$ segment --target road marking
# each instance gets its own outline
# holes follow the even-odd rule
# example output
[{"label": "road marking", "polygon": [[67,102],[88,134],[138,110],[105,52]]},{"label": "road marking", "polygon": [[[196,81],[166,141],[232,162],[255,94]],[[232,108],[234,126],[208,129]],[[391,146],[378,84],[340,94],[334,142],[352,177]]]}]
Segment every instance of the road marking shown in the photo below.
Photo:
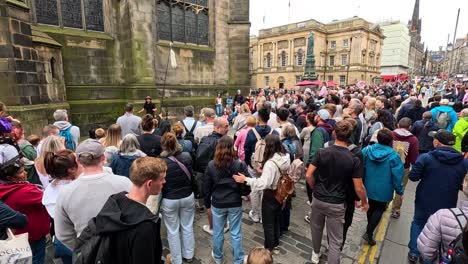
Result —
[{"label": "road marking", "polygon": [[[376,238],[377,243],[382,242],[383,240],[383,234],[388,222],[388,218],[387,217],[383,217],[385,218],[382,218],[378,231]],[[378,248],[376,244],[372,249],[370,254],[369,257],[369,261],[370,263],[374,263],[376,253]],[[388,214],[387,212],[386,214]]]},{"label": "road marking", "polygon": [[368,251],[369,249],[369,245],[366,244],[366,246],[365,244],[361,255],[358,262],[360,264],[364,264],[366,260]]}]

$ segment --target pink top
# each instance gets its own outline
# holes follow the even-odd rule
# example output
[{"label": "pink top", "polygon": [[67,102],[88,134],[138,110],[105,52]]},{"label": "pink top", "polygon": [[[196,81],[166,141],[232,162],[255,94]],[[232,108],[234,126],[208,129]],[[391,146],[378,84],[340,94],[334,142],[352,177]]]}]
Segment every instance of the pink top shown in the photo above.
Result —
[{"label": "pink top", "polygon": [[326,97],[328,95],[328,91],[326,86],[322,86],[322,87],[319,93],[319,96],[324,97]]},{"label": "pink top", "polygon": [[465,94],[463,98],[463,103],[468,103],[468,93],[465,93]]},{"label": "pink top", "polygon": [[244,146],[246,139],[248,133],[251,128],[252,127],[246,127],[241,130],[240,131],[235,142],[235,146],[237,149],[239,158],[243,161],[245,161],[245,155]]}]

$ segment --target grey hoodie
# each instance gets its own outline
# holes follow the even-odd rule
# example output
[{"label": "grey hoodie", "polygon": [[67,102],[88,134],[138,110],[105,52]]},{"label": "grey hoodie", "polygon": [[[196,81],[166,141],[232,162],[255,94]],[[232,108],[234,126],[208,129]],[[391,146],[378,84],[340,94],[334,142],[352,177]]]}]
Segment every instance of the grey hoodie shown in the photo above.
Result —
[{"label": "grey hoodie", "polygon": [[75,126],[72,126],[72,125],[70,122],[66,121],[58,121],[53,124],[59,128],[59,130],[64,130],[71,126],[70,132],[73,138],[74,143],[75,141],[75,146],[78,146],[79,141],[80,137],[80,131],[79,127]]},{"label": "grey hoodie", "polygon": [[286,172],[290,165],[290,158],[288,154],[282,155],[275,153],[273,157],[266,162],[263,168],[263,171],[260,178],[246,178],[247,185],[251,186],[252,191],[258,191],[267,189],[276,190],[278,181],[281,175],[280,171],[278,170],[278,166],[282,172]]}]

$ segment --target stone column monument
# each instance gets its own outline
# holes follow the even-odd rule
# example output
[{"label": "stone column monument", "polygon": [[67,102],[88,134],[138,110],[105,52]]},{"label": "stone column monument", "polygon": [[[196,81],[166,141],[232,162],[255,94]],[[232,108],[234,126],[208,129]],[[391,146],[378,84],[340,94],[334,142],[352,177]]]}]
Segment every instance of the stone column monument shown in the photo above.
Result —
[{"label": "stone column monument", "polygon": [[318,79],[318,77],[315,71],[315,65],[314,44],[314,33],[312,32],[311,31],[308,40],[308,44],[306,58],[306,63],[305,63],[303,79],[304,80],[314,81]]}]

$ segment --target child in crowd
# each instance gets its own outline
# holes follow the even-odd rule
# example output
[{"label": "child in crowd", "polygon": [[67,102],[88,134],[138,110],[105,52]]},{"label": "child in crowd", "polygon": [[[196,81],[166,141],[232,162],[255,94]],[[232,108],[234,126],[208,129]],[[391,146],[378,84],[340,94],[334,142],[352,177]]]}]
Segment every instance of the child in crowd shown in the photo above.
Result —
[{"label": "child in crowd", "polygon": [[257,248],[252,249],[246,260],[246,264],[273,264],[273,260],[272,255],[269,250],[266,249],[261,247],[257,247]]},{"label": "child in crowd", "polygon": [[95,130],[95,136],[97,140],[101,139],[101,138],[105,137],[106,133],[106,132],[103,128],[99,128]]}]

